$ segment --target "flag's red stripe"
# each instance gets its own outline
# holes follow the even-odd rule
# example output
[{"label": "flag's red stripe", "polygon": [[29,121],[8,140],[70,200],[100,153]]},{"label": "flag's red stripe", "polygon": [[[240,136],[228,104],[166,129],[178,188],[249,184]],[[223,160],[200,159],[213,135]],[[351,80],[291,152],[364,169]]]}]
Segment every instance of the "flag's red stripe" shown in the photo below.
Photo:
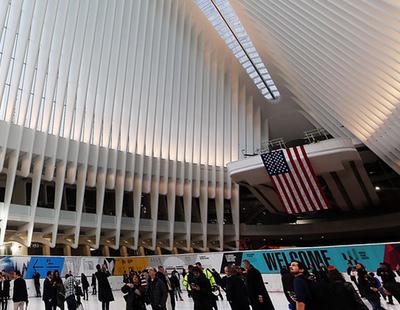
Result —
[{"label": "flag's red stripe", "polygon": [[[316,208],[318,209],[322,209],[324,208],[319,198],[315,188],[308,174],[304,165],[305,164],[301,158],[297,148],[296,146],[295,148],[293,148],[294,151],[298,160],[300,167],[304,175],[305,180],[306,178],[305,183],[306,181],[311,189],[312,193],[312,194],[317,203]],[[309,169],[311,168],[309,167],[308,167]]]},{"label": "flag's red stripe", "polygon": [[[274,176],[270,176],[270,180],[271,179],[274,186],[276,190],[278,196],[281,202],[283,207],[285,208],[288,213],[292,213],[292,211],[289,206],[285,204],[282,195],[281,197],[281,192],[282,191],[284,194],[285,196],[285,191],[282,187],[280,183],[280,181],[278,177]],[[280,192],[279,189],[280,187],[281,191]],[[279,187],[278,189],[278,185]],[[277,184],[278,183],[280,184]],[[286,196],[285,197],[286,199]]]},{"label": "flag's red stripe", "polygon": [[299,181],[301,187],[309,202],[309,205],[305,205],[309,211],[312,211],[316,210],[317,209],[313,202],[307,189],[304,183],[305,179],[301,176],[300,171],[299,171],[291,153],[291,149],[288,149],[287,152],[288,155],[295,174],[296,174],[297,177]]},{"label": "flag's red stripe", "polygon": [[283,173],[282,176],[287,187],[290,193],[288,194],[292,197],[292,200],[290,200],[289,200],[291,205],[292,211],[293,209],[295,213],[301,213],[298,210],[297,206],[292,204],[292,201],[297,202],[297,200],[294,194],[290,185],[290,182],[288,178],[287,173]]},{"label": "flag's red stripe", "polygon": [[[293,175],[295,172],[291,171],[289,174],[291,181],[294,186],[299,198],[300,198],[302,204],[304,208],[304,212],[308,211],[307,203],[305,201],[298,184],[295,179]],[[288,155],[289,159],[293,158],[292,157],[291,153],[290,155],[290,150],[286,150],[286,152]],[[296,168],[293,163],[290,163],[292,164],[293,170]],[[292,160],[290,161],[292,162]]]},{"label": "flag's red stripe", "polygon": [[322,205],[324,205],[323,208],[326,209],[328,208],[328,201],[324,191],[323,191],[319,181],[311,164],[310,160],[305,151],[305,150],[304,146],[300,146],[300,148],[304,158],[308,165],[310,171],[319,190],[323,199],[325,204]]},{"label": "flag's red stripe", "polygon": [[[286,180],[288,185],[290,185],[288,187],[290,190],[291,195],[293,196],[293,200],[294,200],[296,204],[296,208],[298,208],[298,213],[306,212],[307,210],[306,211],[307,208],[305,204],[301,199],[304,196],[299,193],[299,189],[297,188],[296,187],[296,183],[292,173],[288,173],[288,176],[286,176]],[[293,179],[293,182],[290,180]],[[297,196],[296,198],[296,194],[297,192]],[[288,178],[290,177],[291,179]]]}]

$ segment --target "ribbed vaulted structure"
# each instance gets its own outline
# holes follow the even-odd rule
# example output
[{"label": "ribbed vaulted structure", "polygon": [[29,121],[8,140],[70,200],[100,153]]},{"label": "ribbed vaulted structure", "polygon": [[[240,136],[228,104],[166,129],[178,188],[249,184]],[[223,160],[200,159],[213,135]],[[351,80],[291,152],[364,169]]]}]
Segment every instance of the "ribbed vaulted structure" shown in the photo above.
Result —
[{"label": "ribbed vaulted structure", "polygon": [[[219,241],[217,248],[224,247],[224,199],[230,199],[234,223],[229,239],[237,242],[239,237],[238,186],[232,184],[224,168],[227,162],[238,159],[241,149],[254,149],[260,146],[260,107],[254,104],[239,75],[240,67],[228,50],[220,53],[204,32],[212,29],[195,5],[187,0],[104,0],[100,1],[78,0],[15,0],[0,2],[0,26],[2,30],[0,40],[0,117],[1,121],[0,168],[6,175],[5,203],[1,203],[0,242],[6,241],[6,230],[16,175],[32,179],[32,189],[24,225],[18,228],[20,241],[29,246],[33,239],[54,246],[57,242],[69,243],[75,247],[89,238],[96,237],[91,246],[96,247],[105,242],[117,248],[123,239],[136,249],[141,239],[150,238],[150,247],[154,248],[160,235],[157,216],[159,194],[167,195],[168,215],[167,248],[175,246],[175,198],[183,195],[185,216],[184,247],[188,249],[192,246],[191,207],[193,197],[200,197],[201,223],[200,239],[202,248],[208,248],[208,234],[207,211],[209,198],[215,199],[218,222],[213,233]],[[37,202],[40,184],[45,181],[55,182],[54,210],[47,212],[51,220],[48,224],[35,227],[38,216]],[[62,217],[61,204],[64,184],[76,184],[76,211],[71,216],[70,226],[58,227]],[[96,187],[96,213],[92,223],[82,233],[82,220],[90,217],[81,210],[87,187]],[[104,193],[106,189],[115,189],[115,215],[112,219],[111,229],[102,230],[103,221]],[[142,235],[140,213],[142,193],[151,193],[151,234]],[[134,220],[132,226],[121,229],[123,198],[125,190],[133,195]],[[56,239],[59,234],[70,235],[70,241]]]},{"label": "ribbed vaulted structure", "polygon": [[319,1],[275,0],[271,1],[255,0],[234,0],[231,1],[260,54],[268,64],[274,64],[273,77],[281,77],[281,83],[277,83],[281,91],[283,87],[287,88],[301,107],[334,136],[344,136],[357,137],[399,173],[400,169],[400,141],[398,132],[400,128],[400,34],[400,7],[397,1]]}]

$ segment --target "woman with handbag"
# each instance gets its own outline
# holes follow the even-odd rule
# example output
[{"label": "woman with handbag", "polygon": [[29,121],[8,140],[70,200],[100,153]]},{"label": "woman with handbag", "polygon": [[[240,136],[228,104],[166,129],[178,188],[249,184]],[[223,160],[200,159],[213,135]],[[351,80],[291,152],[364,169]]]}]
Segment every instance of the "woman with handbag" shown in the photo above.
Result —
[{"label": "woman with handbag", "polygon": [[124,298],[126,302],[126,310],[144,310],[146,309],[145,302],[145,290],[141,285],[141,281],[140,277],[136,274],[134,274],[133,277],[129,277],[128,279],[128,283],[125,284],[121,289],[121,291],[125,294]]},{"label": "woman with handbag", "polygon": [[54,293],[55,295],[53,299],[53,310],[57,310],[57,306],[59,309],[64,310],[65,296],[65,288],[63,284],[63,282],[60,276],[60,274],[58,270],[54,270],[53,275],[52,283],[54,288]]}]

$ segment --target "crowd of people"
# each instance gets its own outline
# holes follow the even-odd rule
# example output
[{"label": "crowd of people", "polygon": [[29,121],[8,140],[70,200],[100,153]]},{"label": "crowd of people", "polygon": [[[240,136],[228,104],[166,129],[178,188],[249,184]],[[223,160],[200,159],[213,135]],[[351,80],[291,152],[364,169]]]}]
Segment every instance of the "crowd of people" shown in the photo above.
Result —
[{"label": "crowd of people", "polygon": [[[218,310],[217,300],[226,298],[233,310],[274,310],[275,308],[268,293],[262,275],[248,260],[243,260],[243,267],[232,264],[225,267],[223,277],[214,269],[204,268],[200,262],[189,266],[187,271],[183,269],[180,273],[175,267],[169,272],[162,266],[149,268],[140,272],[131,269],[123,274],[123,284],[121,288],[126,304],[126,310],[146,310],[148,306],[153,310],[175,310],[176,303],[185,299],[181,286],[185,288],[188,298],[193,300],[194,310]],[[375,310],[383,309],[382,302],[394,305],[394,299],[400,303],[400,284],[396,280],[396,274],[400,277],[400,265],[393,271],[389,263],[382,262],[375,273],[367,271],[363,264],[348,265],[347,272],[350,282],[333,266],[307,266],[300,261],[292,261],[289,266],[281,270],[282,287],[288,303],[288,308],[292,310],[368,310],[367,303]],[[82,273],[79,279],[70,272],[62,279],[58,270],[48,271],[41,290],[39,273],[34,273],[33,278],[37,297],[41,297],[46,310],[66,309],[71,310],[83,309],[81,299],[88,300],[90,285],[92,289],[92,295],[96,295],[104,310],[110,310],[110,304],[114,299],[112,288],[109,282],[110,273],[105,265],[97,265],[90,284],[86,275]],[[28,303],[27,285],[20,272],[16,270],[12,293],[15,310],[24,310]],[[10,280],[5,273],[0,273],[1,310],[6,310],[10,293]]]},{"label": "crowd of people", "polygon": [[233,310],[250,309],[250,305],[253,310],[264,310],[274,309],[272,302],[266,289],[261,273],[256,269],[247,261],[244,261],[245,268],[233,265],[225,266],[225,274],[222,278],[219,273],[214,269],[204,268],[200,262],[188,266],[188,270],[182,270],[181,274],[175,269],[169,274],[163,266],[154,267],[143,271],[139,273],[131,270],[123,275],[124,285],[121,290],[123,291],[127,310],[140,309],[146,309],[146,304],[151,306],[152,310],[158,310],[175,309],[176,302],[183,301],[183,294],[180,282],[186,290],[188,297],[193,300],[194,310],[218,310],[217,301],[219,299],[224,300],[221,289],[226,292],[226,297]]},{"label": "crowd of people", "polygon": [[[294,261],[286,268],[282,269],[281,274],[282,285],[286,297],[289,303],[289,309],[298,310],[315,310],[319,309],[336,310],[348,309],[349,310],[367,310],[368,308],[362,298],[364,298],[371,306],[373,310],[379,310],[384,309],[382,305],[382,300],[393,305],[393,296],[400,304],[400,284],[396,280],[396,276],[390,265],[383,261],[378,268],[376,274],[372,272],[368,272],[363,264],[358,263],[354,266],[350,263],[347,269],[347,273],[354,284],[345,280],[344,276],[333,266],[326,267],[322,263],[317,269],[313,266],[306,267],[301,261]],[[400,266],[396,266],[396,272],[400,277]],[[376,275],[380,276],[382,283],[379,279]]]}]

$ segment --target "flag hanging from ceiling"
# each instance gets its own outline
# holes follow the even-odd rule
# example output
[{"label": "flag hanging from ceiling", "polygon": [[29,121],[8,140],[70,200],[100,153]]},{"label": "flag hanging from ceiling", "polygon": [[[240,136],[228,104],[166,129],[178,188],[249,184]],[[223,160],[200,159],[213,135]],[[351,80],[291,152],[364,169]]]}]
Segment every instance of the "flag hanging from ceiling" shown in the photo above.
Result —
[{"label": "flag hanging from ceiling", "polygon": [[300,146],[292,148],[279,150],[260,155],[269,176],[284,208],[289,214],[308,212],[312,212],[329,208],[328,204],[308,157],[303,146]]}]

